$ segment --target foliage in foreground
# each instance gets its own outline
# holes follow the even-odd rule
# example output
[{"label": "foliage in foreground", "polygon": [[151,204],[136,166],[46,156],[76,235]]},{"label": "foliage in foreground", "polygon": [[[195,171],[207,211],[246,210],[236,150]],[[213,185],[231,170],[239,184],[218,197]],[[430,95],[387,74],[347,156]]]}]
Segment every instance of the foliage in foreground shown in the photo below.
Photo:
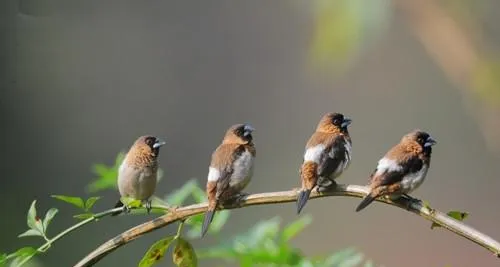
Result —
[{"label": "foliage in foreground", "polygon": [[[350,248],[336,252],[326,256],[307,257],[297,248],[292,245],[291,240],[305,229],[313,221],[310,216],[303,216],[283,227],[278,217],[261,221],[249,230],[217,245],[204,249],[195,249],[189,241],[200,238],[200,234],[203,214],[189,217],[185,222],[180,223],[176,234],[162,238],[152,245],[138,263],[138,267],[147,267],[155,265],[163,260],[167,252],[171,250],[172,262],[177,266],[187,267],[198,266],[198,259],[218,259],[245,267],[250,266],[275,266],[324,267],[333,266],[352,267],[356,266],[369,267],[374,266],[370,260],[366,261],[362,253]],[[42,237],[45,242],[37,248],[31,246],[23,247],[10,254],[0,253],[0,266],[19,267],[30,261],[36,255],[45,253],[56,241],[73,231],[89,223],[94,222],[113,213],[117,209],[112,209],[97,213],[92,212],[92,208],[101,197],[95,196],[85,199],[78,197],[59,195],[52,195],[53,198],[72,205],[81,211],[72,216],[80,221],[52,237],[47,234],[48,227],[58,212],[58,208],[52,208],[47,211],[43,218],[39,217],[36,207],[36,199],[32,202],[27,215],[27,225],[29,229],[18,237],[35,236]],[[180,206],[191,200],[197,203],[206,201],[205,191],[201,189],[196,180],[190,180],[180,188],[163,198],[154,197],[153,202],[153,212],[163,214],[167,213],[164,209],[158,208],[167,205]],[[114,165],[109,167],[103,164],[97,164],[92,168],[98,176],[96,180],[92,182],[88,188],[93,193],[107,189],[115,189],[117,169],[124,155],[119,153]],[[215,216],[208,233],[213,234],[220,232],[230,216],[230,211],[222,210]],[[145,214],[145,210],[140,206],[140,202],[127,200],[129,206],[133,207],[131,214]],[[448,215],[459,220],[465,219],[469,214],[457,211],[451,211]],[[184,225],[188,228],[184,234]],[[439,226],[433,224],[432,228]]]}]

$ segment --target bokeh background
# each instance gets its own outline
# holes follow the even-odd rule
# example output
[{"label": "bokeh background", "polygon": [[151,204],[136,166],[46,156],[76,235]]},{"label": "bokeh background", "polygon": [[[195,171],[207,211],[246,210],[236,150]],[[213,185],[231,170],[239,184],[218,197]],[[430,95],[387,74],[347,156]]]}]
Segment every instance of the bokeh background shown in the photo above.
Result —
[{"label": "bokeh background", "polygon": [[[90,168],[94,162],[112,164],[117,153],[125,149],[141,134],[154,134],[165,138],[168,143],[162,151],[160,161],[166,175],[159,185],[158,196],[166,195],[192,177],[205,182],[211,152],[218,145],[226,128],[233,123],[249,122],[256,128],[255,137],[258,154],[254,179],[246,191],[255,192],[287,190],[299,186],[298,170],[305,143],[323,113],[330,111],[342,112],[352,118],[351,135],[353,139],[354,161],[340,182],[364,184],[379,158],[407,132],[417,127],[428,131],[438,140],[427,182],[414,194],[442,210],[460,209],[471,213],[467,223],[496,238],[500,238],[498,202],[500,143],[500,90],[499,84],[500,2],[493,0],[423,0],[251,1],[117,1],[5,0],[0,3],[2,41],[0,45],[1,196],[0,251],[10,252],[26,244],[39,244],[36,238],[18,239],[17,235],[25,230],[26,212],[32,200],[37,198],[40,211],[56,205],[61,210],[48,232],[53,234],[74,222],[70,215],[75,209],[49,198],[49,194],[86,195],[85,187],[95,177]],[[482,248],[443,230],[430,230],[430,223],[404,211],[376,203],[358,215],[353,211],[360,199],[328,198],[310,202],[304,212],[313,215],[314,222],[293,243],[308,255],[326,254],[347,247],[355,247],[377,263],[386,266],[498,266],[498,259]],[[98,245],[132,226],[148,219],[153,215],[112,218],[88,226],[57,243],[48,254],[37,259],[39,266],[71,266]],[[294,203],[247,208],[234,211],[219,240],[246,230],[258,221],[278,215],[285,221],[296,219]],[[150,234],[120,249],[103,260],[96,266],[136,266],[142,254],[153,241],[176,230],[174,225]],[[106,190],[95,208],[103,210],[114,204],[117,193]],[[217,242],[217,238],[210,237],[193,243],[195,247],[206,247]],[[201,262],[201,266],[212,266],[212,262]]]}]

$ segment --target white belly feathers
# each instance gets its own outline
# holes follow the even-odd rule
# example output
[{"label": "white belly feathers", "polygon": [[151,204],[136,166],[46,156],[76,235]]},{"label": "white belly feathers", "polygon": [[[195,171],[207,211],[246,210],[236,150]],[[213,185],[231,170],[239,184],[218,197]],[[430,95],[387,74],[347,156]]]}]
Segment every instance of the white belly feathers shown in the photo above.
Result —
[{"label": "white belly feathers", "polygon": [[402,180],[401,183],[402,188],[405,193],[410,193],[416,189],[422,184],[425,179],[428,169],[428,165],[424,164],[421,169],[420,171],[406,175]]},{"label": "white belly feathers", "polygon": [[248,151],[244,151],[239,158],[234,161],[233,166],[233,172],[231,176],[230,185],[231,186],[245,187],[250,180],[253,173],[254,158],[252,154]]}]

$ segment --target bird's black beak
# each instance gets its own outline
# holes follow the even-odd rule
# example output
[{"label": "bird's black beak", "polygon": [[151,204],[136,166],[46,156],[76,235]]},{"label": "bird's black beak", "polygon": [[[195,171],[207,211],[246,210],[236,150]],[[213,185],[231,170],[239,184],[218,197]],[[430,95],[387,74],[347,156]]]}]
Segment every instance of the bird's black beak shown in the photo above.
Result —
[{"label": "bird's black beak", "polygon": [[433,139],[433,138],[429,136],[426,141],[424,145],[424,147],[430,147],[436,144],[437,142],[437,141]]},{"label": "bird's black beak", "polygon": [[346,117],[344,117],[344,119],[341,125],[342,128],[344,128],[351,124],[352,120],[350,118]]},{"label": "bird's black beak", "polygon": [[166,142],[160,139],[156,139],[156,141],[153,145],[153,149],[154,147],[155,149],[160,147],[166,144]]}]

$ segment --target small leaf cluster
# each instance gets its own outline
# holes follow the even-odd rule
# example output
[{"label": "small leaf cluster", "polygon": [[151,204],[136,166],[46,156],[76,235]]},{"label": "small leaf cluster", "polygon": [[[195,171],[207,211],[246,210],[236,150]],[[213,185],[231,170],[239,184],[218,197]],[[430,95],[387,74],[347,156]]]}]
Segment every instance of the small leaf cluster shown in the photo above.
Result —
[{"label": "small leaf cluster", "polygon": [[[27,218],[27,225],[29,229],[22,233],[17,236],[22,237],[37,236],[42,237],[46,240],[49,241],[47,234],[48,227],[55,216],[58,212],[58,209],[54,208],[49,209],[46,213],[43,219],[38,216],[36,206],[36,200],[34,200],[31,205],[28,211]],[[34,256],[38,253],[45,252],[50,245],[45,248],[39,249],[38,250],[32,247],[24,247],[8,255],[4,254],[0,255],[0,266],[4,265],[7,261],[11,260],[10,266],[14,267],[20,266],[24,263],[28,261]]]},{"label": "small leaf cluster", "polygon": [[298,249],[291,245],[291,240],[305,229],[312,221],[312,216],[304,216],[280,229],[280,219],[276,217],[268,220],[261,221],[245,233],[237,236],[219,245],[203,250],[198,253],[200,258],[223,259],[230,262],[237,262],[239,266],[247,267],[252,266],[301,266],[308,267],[349,266],[359,266],[370,267],[374,265],[370,261],[366,261],[363,266],[363,255],[353,249],[348,249],[334,253],[325,257],[320,256],[312,258],[308,258]]},{"label": "small leaf cluster", "polygon": [[72,217],[79,219],[87,219],[92,217],[96,215],[95,214],[91,212],[91,209],[100,198],[100,197],[97,196],[88,198],[86,201],[79,197],[68,196],[62,195],[52,195],[52,197],[57,199],[75,206],[79,208],[84,211],[84,213],[75,215]]},{"label": "small leaf cluster", "polygon": [[159,262],[163,259],[165,254],[169,247],[173,242],[177,242],[175,246],[172,253],[172,261],[176,266],[185,267],[194,267],[198,266],[198,260],[194,249],[190,242],[178,235],[165,238],[158,241],[153,244],[146,253],[140,262],[138,266],[141,267],[149,267],[154,265]]},{"label": "small leaf cluster", "polygon": [[[17,236],[20,237],[41,237],[45,240],[44,244],[37,248],[29,246],[19,249],[13,253],[9,254],[0,254],[0,266],[5,266],[7,262],[10,262],[10,267],[18,267],[24,264],[37,254],[46,252],[49,249],[56,238],[50,238],[47,232],[50,224],[58,212],[58,208],[50,208],[45,214],[43,218],[39,217],[36,206],[37,201],[35,199],[30,206],[27,215],[27,225],[29,229]],[[95,215],[91,211],[91,209],[100,197],[91,197],[85,201],[81,198],[77,197],[58,195],[53,195],[52,197],[73,205],[85,211],[84,214],[75,215],[74,217],[79,219],[92,217]]]}]

